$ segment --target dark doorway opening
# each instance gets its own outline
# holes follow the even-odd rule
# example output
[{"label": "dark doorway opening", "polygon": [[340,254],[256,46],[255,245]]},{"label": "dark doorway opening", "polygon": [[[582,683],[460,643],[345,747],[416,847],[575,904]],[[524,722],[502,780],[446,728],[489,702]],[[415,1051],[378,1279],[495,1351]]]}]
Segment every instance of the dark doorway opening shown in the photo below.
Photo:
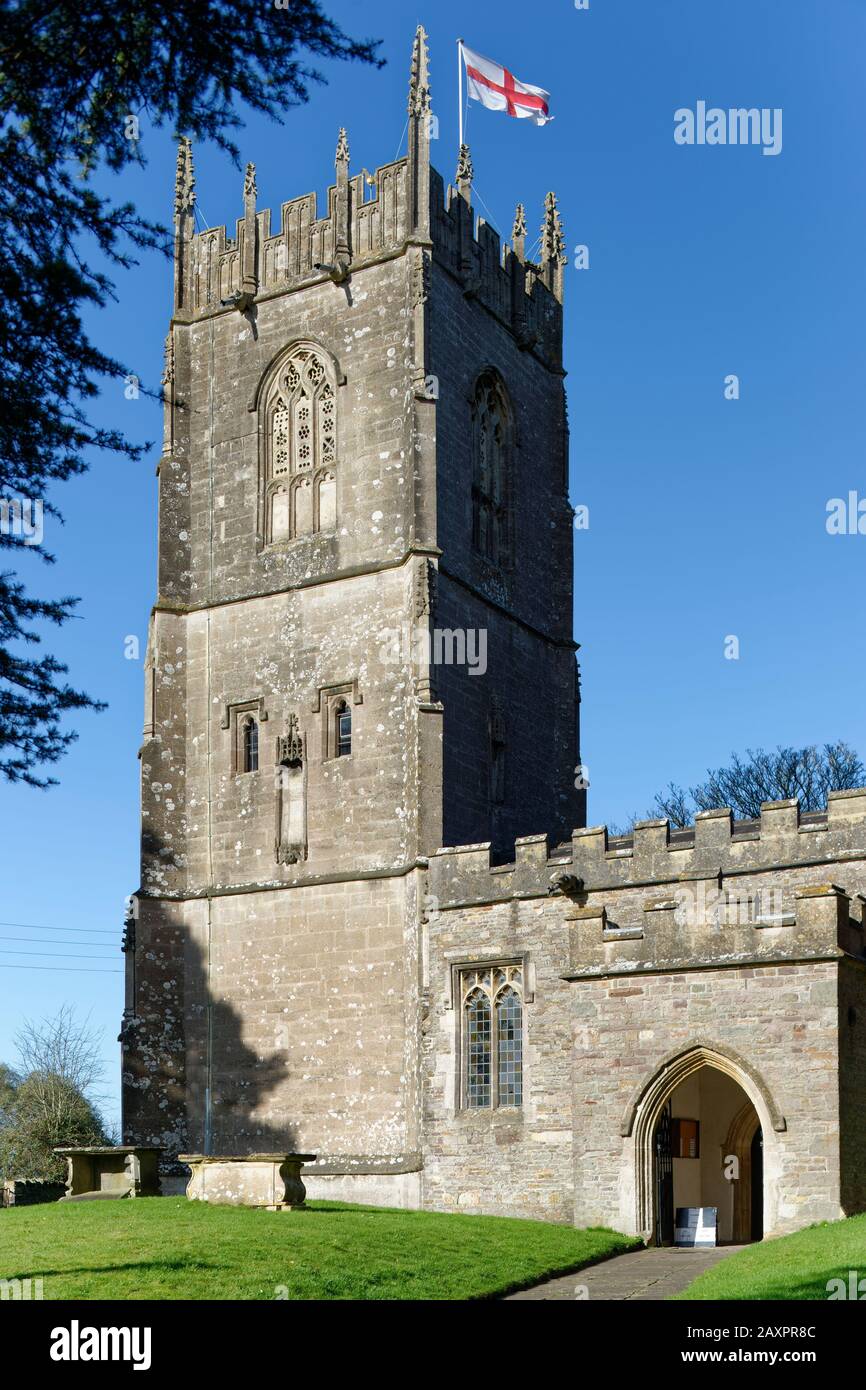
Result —
[{"label": "dark doorway opening", "polygon": [[763,1141],[762,1130],[759,1125],[751,1142],[751,1240],[760,1241],[763,1237]]},{"label": "dark doorway opening", "polygon": [[673,1160],[671,1127],[671,1104],[670,1099],[662,1109],[654,1134],[654,1164],[656,1195],[655,1243],[660,1246],[673,1244],[674,1230]]}]

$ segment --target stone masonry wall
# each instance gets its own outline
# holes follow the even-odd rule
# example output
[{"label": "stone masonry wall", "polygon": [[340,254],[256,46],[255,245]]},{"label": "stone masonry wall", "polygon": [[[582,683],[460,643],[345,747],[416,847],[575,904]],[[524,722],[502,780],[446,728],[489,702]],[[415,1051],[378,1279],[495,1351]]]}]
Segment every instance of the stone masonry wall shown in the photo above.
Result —
[{"label": "stone masonry wall", "polygon": [[[232,239],[219,227],[195,234],[191,147],[181,141],[175,199],[175,309],[166,350],[165,435],[159,473],[159,588],[150,631],[142,770],[142,882],[127,951],[128,994],[123,1027],[126,1131],[168,1150],[301,1144],[324,1155],[321,1181],[366,1167],[366,1179],[398,1177],[409,1196],[418,1156],[418,872],[442,841],[445,804],[455,833],[488,831],[491,807],[464,796],[469,770],[482,788],[489,756],[489,695],[494,684],[513,712],[507,803],[492,820],[498,838],[540,822],[569,828],[575,741],[569,514],[565,494],[565,418],[561,371],[561,276],[558,214],[549,207],[543,266],[501,257],[495,237],[444,194],[428,163],[423,35],[414,50],[408,159],[377,169],[371,198],[360,175],[348,175],[348,146],[342,133],[324,217],[308,194],[284,204],[278,219],[257,209],[254,169],[246,169],[243,216]],[[269,375],[291,344],[308,343],[326,360],[336,405],[336,528],[269,545],[263,519]],[[466,464],[469,378],[494,361],[509,378],[522,447],[515,532],[521,573],[539,573],[504,595],[474,570],[452,504],[459,489],[470,496]],[[448,624],[492,631],[496,674],[467,702],[447,668],[440,689],[411,645],[418,630],[437,623],[436,565],[446,552],[463,585],[442,574]],[[281,854],[277,740],[292,729],[303,743],[305,832],[298,856]],[[327,756],[327,691],[345,687],[352,714],[351,757]],[[258,719],[258,769],[237,767],[237,711],[246,705]],[[460,457],[445,456],[436,439],[440,412],[446,449],[462,438]],[[456,283],[466,264],[477,303],[470,304]],[[452,748],[443,774],[443,716]],[[430,373],[443,377],[441,393],[427,390]],[[472,360],[463,354],[471,324]],[[517,313],[511,290],[523,286]]]},{"label": "stone masonry wall", "polygon": [[65,1182],[36,1179],[21,1179],[7,1178],[0,1183],[0,1206],[10,1207],[31,1205],[57,1201],[65,1195],[66,1189]]},{"label": "stone masonry wall", "polygon": [[[415,716],[411,687],[399,662],[387,662],[386,641],[378,635],[401,621],[412,573],[399,569],[218,608],[189,617],[187,706],[191,733],[186,754],[187,813],[183,824],[188,887],[292,881],[305,873],[360,871],[401,863],[414,855]],[[307,858],[301,866],[275,863],[277,737],[285,732],[293,715],[306,742]],[[353,749],[351,758],[327,757],[324,742],[329,709],[318,693],[332,684],[356,681],[357,695],[349,694],[353,725]],[[230,705],[250,699],[261,700],[258,771],[244,774],[233,768],[233,726],[225,714]]]},{"label": "stone masonry wall", "polygon": [[[255,335],[244,315],[221,312],[172,330],[185,342],[186,380],[179,368],[178,383],[189,419],[191,512],[189,602],[202,603],[279,590],[320,578],[332,579],[353,567],[402,559],[410,539],[414,498],[407,444],[411,421],[411,260],[405,256],[359,270],[353,280],[353,305],[349,313],[344,290],[328,282],[263,301],[257,308]],[[337,364],[337,534],[311,536],[263,549],[256,543],[261,431],[253,403],[262,378],[276,355],[292,342],[314,340]]]},{"label": "stone masonry wall", "polygon": [[[576,832],[573,843],[549,853],[543,835],[518,841],[514,864],[491,867],[487,845],[442,850],[431,862],[427,915],[430,1015],[425,1043],[425,1203],[441,1207],[462,1201],[479,1211],[540,1214],[638,1231],[640,1164],[634,1124],[623,1133],[624,1114],[672,1058],[702,1047],[736,1059],[728,1075],[744,1077],[747,1095],[770,1096],[773,1109],[758,1101],[764,1131],[767,1230],[778,1232],[866,1207],[860,1172],[866,1084],[860,1023],[865,965],[862,893],[866,890],[866,791],[831,794],[828,813],[801,818],[791,802],[766,805],[759,824],[731,824],[730,815],[713,814],[677,838],[655,823],[627,839],[609,841],[603,828]],[[459,1021],[450,997],[453,968],[489,960],[521,960],[531,983],[525,1006],[525,1104],[522,1111],[463,1111],[459,1103]]]},{"label": "stone masonry wall", "polygon": [[[574,784],[578,756],[575,725],[575,662],[571,646],[555,645],[441,574],[440,569],[435,614],[436,627],[443,631],[466,629],[485,632],[486,640],[486,672],[476,675],[468,667],[440,666],[435,671],[435,689],[444,706],[443,741],[443,843],[457,845],[491,839],[495,852],[505,854],[517,836],[542,823],[563,828],[579,815]],[[505,718],[505,782],[503,803],[491,804],[490,718],[496,697]]]},{"label": "stone masonry wall", "polygon": [[[487,673],[470,675],[464,667],[440,666],[435,673],[435,691],[445,705],[443,844],[459,844],[492,838],[497,852],[512,844],[515,837],[545,827],[560,837],[581,823],[582,803],[574,785],[577,750],[575,710],[577,696],[572,627],[572,514],[567,495],[567,436],[562,372],[532,352],[520,349],[512,332],[476,300],[466,297],[460,282],[436,259],[432,277],[429,366],[437,381],[437,540],[442,550],[435,613],[436,627],[485,632]],[[495,570],[472,549],[471,405],[478,376],[491,368],[502,378],[514,419],[510,508],[514,558],[509,566]],[[504,713],[506,729],[506,795],[504,805],[491,807],[489,780],[489,719],[494,699]]]},{"label": "stone masonry wall", "polygon": [[[523,209],[508,252],[488,226],[474,223],[466,164],[456,195],[429,168],[429,77],[422,29],[413,46],[408,158],[378,169],[368,198],[342,132],[323,218],[309,194],[284,204],[278,219],[257,208],[252,165],[234,240],[220,227],[195,236],[191,148],[182,141],[175,204],[175,307],[166,354],[166,427],[160,471],[159,589],[149,636],[142,772],[142,884],[128,941],[123,1047],[126,1137],[177,1151],[313,1150],[320,1156],[313,1189],[449,1208],[640,1228],[638,1123],[622,1132],[623,1114],[673,1054],[704,1046],[740,1059],[761,1104],[772,1230],[864,1207],[866,790],[831,795],[826,814],[800,817],[795,802],[770,803],[755,822],[734,824],[728,811],[705,812],[687,832],[646,821],[625,838],[582,826],[583,796],[573,786],[578,761],[566,421],[561,359],[564,238],[554,198],[546,200],[541,265],[526,263]],[[268,545],[263,521],[264,387],[286,347],[303,341],[327,357],[335,391],[337,523],[333,531]],[[500,959],[524,965],[524,1105],[469,1113],[459,1102],[460,1001],[452,996],[455,969]],[[511,498],[515,562],[494,573],[471,549],[470,416],[474,382],[488,368],[502,375],[515,420]],[[302,740],[307,834],[296,863],[278,859],[277,738],[292,728]],[[488,669],[482,677],[448,664],[430,671],[412,646],[418,628],[485,631]],[[347,687],[354,722],[351,758],[326,757],[323,700],[331,686]],[[259,769],[241,774],[232,761],[233,707],[251,703],[259,719]],[[490,714],[495,701],[505,713],[507,773],[504,804],[490,805]]]},{"label": "stone masonry wall", "polygon": [[416,873],[252,893],[232,893],[179,904],[141,901],[137,931],[146,967],[137,982],[135,1044],[127,1074],[127,1123],[140,1142],[164,1145],[170,1157],[180,1151],[230,1153],[313,1151],[333,1170],[366,1156],[372,1168],[416,1167],[420,1146],[416,1039],[418,1026]]},{"label": "stone masonry wall", "polygon": [[633,1141],[620,1135],[622,1120],[632,1094],[652,1077],[670,1054],[700,1040],[737,1052],[764,1081],[787,1122],[784,1134],[767,1129],[764,1138],[765,1174],[779,1194],[767,1228],[773,1235],[840,1215],[835,962],[652,975],[638,980],[575,981],[571,1007],[574,1024],[574,1098],[575,1224],[635,1229],[630,1192],[622,1190]]},{"label": "stone masonry wall", "polygon": [[[572,1024],[570,1016],[570,987],[561,977],[567,965],[567,934],[556,926],[557,913],[552,902],[467,905],[454,911],[439,911],[434,898],[429,901],[429,1008],[424,1037],[424,1151],[423,1198],[425,1207],[570,1221],[573,1212],[572,1113]],[[494,1110],[462,1110],[459,1099],[458,1042],[460,1002],[452,992],[452,966],[501,959],[525,959],[532,1000],[525,1003],[524,1102],[521,1108]]]},{"label": "stone masonry wall", "polygon": [[[416,475],[411,255],[391,256],[353,274],[350,311],[345,291],[327,280],[258,303],[254,330],[247,317],[209,301],[204,316],[174,323],[172,411],[160,479],[160,594],[151,629],[142,767],[143,871],[124,1029],[125,1128],[134,1137],[177,1151],[305,1147],[336,1169],[365,1160],[371,1171],[417,1170],[417,915],[414,866],[424,817],[436,819],[436,735],[427,738],[432,810],[420,807],[419,720],[412,654],[390,640],[413,616],[417,602]],[[337,533],[264,548],[258,532],[261,428],[252,400],[269,363],[289,342],[312,338],[337,362]],[[305,745],[306,853],[295,863],[277,862],[277,740],[294,716]],[[324,689],[346,684],[353,720],[352,757],[326,757]],[[243,774],[233,762],[233,706],[252,701],[259,723],[259,770]]]}]

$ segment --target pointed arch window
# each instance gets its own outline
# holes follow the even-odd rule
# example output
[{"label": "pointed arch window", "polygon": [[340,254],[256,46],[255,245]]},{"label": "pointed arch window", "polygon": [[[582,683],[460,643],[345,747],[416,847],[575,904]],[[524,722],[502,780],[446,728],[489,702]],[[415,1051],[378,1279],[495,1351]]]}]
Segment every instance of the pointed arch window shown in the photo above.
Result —
[{"label": "pointed arch window", "polygon": [[523,1099],[523,967],[515,964],[461,971],[462,1052],[463,1056],[463,1105],[469,1109],[520,1107]]},{"label": "pointed arch window", "polygon": [[519,1106],[522,1102],[522,1005],[520,996],[514,987],[508,985],[500,990],[496,1000],[497,1076],[498,1102],[500,1106]]},{"label": "pointed arch window", "polygon": [[264,525],[266,545],[317,533],[335,531],[337,521],[336,490],[337,435],[336,426],[336,382],[334,366],[325,353],[301,343],[284,360],[270,388],[265,410]]},{"label": "pointed arch window", "polygon": [[472,405],[472,534],[474,550],[492,565],[501,568],[509,563],[511,546],[509,497],[510,455],[512,440],[511,416],[504,388],[494,372],[486,372],[477,380]]},{"label": "pointed arch window", "polygon": [[466,1069],[466,1103],[468,1108],[490,1108],[492,1087],[491,1066],[492,1044],[492,1021],[489,995],[484,990],[476,988],[469,995],[465,1004]]}]

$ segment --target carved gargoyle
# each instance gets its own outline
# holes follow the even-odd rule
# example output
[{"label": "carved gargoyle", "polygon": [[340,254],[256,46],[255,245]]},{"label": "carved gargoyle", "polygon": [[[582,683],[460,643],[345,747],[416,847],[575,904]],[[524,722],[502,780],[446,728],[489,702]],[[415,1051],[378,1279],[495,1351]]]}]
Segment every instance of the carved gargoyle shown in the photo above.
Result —
[{"label": "carved gargoyle", "polygon": [[584,892],[584,880],[576,875],[563,872],[553,876],[548,890],[549,894],[559,894],[571,898],[575,897]]},{"label": "carved gargoyle", "polygon": [[255,294],[244,291],[234,293],[229,298],[220,300],[221,305],[225,307],[232,307],[238,310],[243,315],[252,308],[255,303]]},{"label": "carved gargoyle", "polygon": [[537,331],[521,326],[516,333],[517,340],[519,348],[523,351],[530,351],[537,347],[541,341],[540,335]]},{"label": "carved gargoyle", "polygon": [[347,259],[340,257],[335,259],[335,263],[314,263],[314,269],[327,274],[334,283],[339,285],[347,280],[351,272],[351,262]]}]

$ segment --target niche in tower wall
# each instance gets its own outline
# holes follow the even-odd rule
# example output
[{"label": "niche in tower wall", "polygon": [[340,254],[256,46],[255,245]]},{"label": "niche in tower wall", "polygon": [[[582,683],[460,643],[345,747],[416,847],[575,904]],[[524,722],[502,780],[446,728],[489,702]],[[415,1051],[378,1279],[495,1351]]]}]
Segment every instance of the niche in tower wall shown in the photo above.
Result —
[{"label": "niche in tower wall", "polygon": [[280,736],[277,741],[276,774],[276,822],[275,853],[277,864],[295,864],[307,859],[307,768],[305,736],[300,732],[297,716],[291,714],[287,734]]}]

